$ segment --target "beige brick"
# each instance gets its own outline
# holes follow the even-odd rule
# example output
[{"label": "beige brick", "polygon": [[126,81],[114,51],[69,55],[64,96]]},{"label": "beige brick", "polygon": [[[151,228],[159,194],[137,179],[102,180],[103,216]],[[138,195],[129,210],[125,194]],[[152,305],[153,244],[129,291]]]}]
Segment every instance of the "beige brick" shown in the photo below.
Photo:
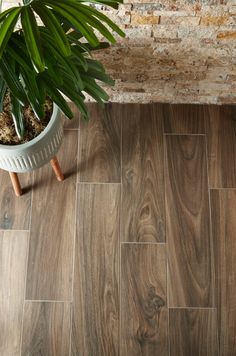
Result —
[{"label": "beige brick", "polygon": [[160,19],[160,24],[163,25],[168,25],[185,26],[198,26],[200,22],[200,17],[188,16],[161,16]]},{"label": "beige brick", "polygon": [[160,11],[156,10],[158,11],[154,11],[154,14],[159,16],[168,17],[191,17],[195,16],[195,12],[193,10],[192,12],[186,11],[172,11],[158,10]]},{"label": "beige brick", "polygon": [[128,5],[121,4],[118,10],[113,9],[106,6],[103,6],[101,7],[104,14],[110,18],[111,20],[120,25],[126,25],[130,24],[131,20],[131,6],[130,4]]},{"label": "beige brick", "polygon": [[230,14],[230,7],[227,5],[225,5],[221,4],[220,6],[212,5],[202,5],[200,11],[195,12],[200,16],[207,17],[216,17],[223,16],[227,14]]},{"label": "beige brick", "polygon": [[155,25],[159,23],[160,16],[146,15],[142,15],[144,16],[134,13],[132,13],[131,16],[131,24],[136,25],[147,25],[147,24],[151,25]]},{"label": "beige brick", "polygon": [[222,104],[235,104],[236,100],[235,99],[235,94],[231,94],[233,95],[221,96],[219,96],[217,100],[217,103]]},{"label": "beige brick", "polygon": [[[236,0],[161,0],[157,1],[151,0],[125,0],[123,4],[116,10],[104,5],[96,5],[110,18],[124,29],[126,33],[126,38],[117,37],[117,44],[105,50],[94,52],[93,56],[102,61],[110,74],[117,80],[114,88],[106,87],[111,101],[124,102],[150,102],[195,103],[236,104]],[[7,0],[2,3],[4,9],[18,3],[19,0]]]},{"label": "beige brick", "polygon": [[234,82],[235,84],[236,80],[236,73],[234,74],[228,74],[226,80],[228,82]]},{"label": "beige brick", "polygon": [[236,40],[236,31],[225,31],[223,32],[219,32],[217,35],[217,39],[222,40]]},{"label": "beige brick", "polygon": [[175,39],[179,36],[178,35],[177,31],[176,26],[174,26],[170,25],[170,26],[159,25],[155,27],[154,27],[152,31],[153,37],[156,38],[160,38]]},{"label": "beige brick", "polygon": [[203,16],[201,19],[200,25],[203,26],[218,26],[225,25],[229,24],[231,19],[229,15],[226,15],[222,16]]}]

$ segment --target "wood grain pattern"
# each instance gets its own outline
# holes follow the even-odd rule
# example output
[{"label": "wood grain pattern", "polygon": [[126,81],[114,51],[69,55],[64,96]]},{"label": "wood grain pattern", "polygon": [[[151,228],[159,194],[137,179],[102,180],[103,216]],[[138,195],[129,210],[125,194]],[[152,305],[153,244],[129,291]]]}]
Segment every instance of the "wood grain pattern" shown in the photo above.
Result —
[{"label": "wood grain pattern", "polygon": [[23,336],[22,339],[22,356],[69,356],[70,340],[70,303],[54,302],[47,303],[43,302],[26,302],[24,310]]},{"label": "wood grain pattern", "polygon": [[209,204],[205,141],[203,136],[166,136],[166,152],[165,156],[166,174],[166,208],[167,230],[169,277],[168,281],[169,299],[169,306],[174,307],[209,307],[213,306],[213,300],[212,287],[213,289],[212,245],[210,229]]},{"label": "wood grain pattern", "polygon": [[63,172],[66,178],[64,182],[58,182],[55,177],[50,165],[46,165],[35,173],[35,178],[32,205],[32,218],[27,279],[27,289],[26,298],[38,300],[70,300],[72,287],[72,262],[75,225],[76,178],[77,140],[77,130],[66,131],[65,139],[58,158]]},{"label": "wood grain pattern", "polygon": [[28,233],[24,231],[5,231],[7,232],[0,231],[0,330],[0,356],[20,356],[20,349],[21,329],[23,314],[23,307],[25,288],[26,264],[28,241]]},{"label": "wood grain pattern", "polygon": [[0,187],[1,185],[0,194],[0,229],[28,230],[29,226],[30,214],[32,181],[32,173],[27,173],[19,174],[19,178],[23,190],[23,194],[20,198],[16,197],[10,180],[9,173],[3,170],[0,170]]},{"label": "wood grain pattern", "polygon": [[76,356],[81,354],[91,356],[118,356],[118,315],[119,311],[118,288],[119,218],[120,188],[118,185],[96,185],[80,184],[78,194],[78,214],[76,247],[75,260],[74,295],[72,338],[72,356]]},{"label": "wood grain pattern", "polygon": [[166,253],[164,245],[152,244],[126,244],[121,244],[121,325],[120,344],[122,356],[152,356],[154,355],[165,356],[169,353],[167,347],[168,343],[167,324],[168,314],[166,306]]},{"label": "wood grain pattern", "polygon": [[161,242],[165,241],[165,219],[164,196],[164,173],[163,160],[164,154],[163,143],[161,106],[149,105],[126,105],[123,111],[122,118],[122,217],[122,231],[121,235],[122,241],[153,242]]},{"label": "wood grain pattern", "polygon": [[208,117],[208,106],[204,105],[180,104],[163,104],[164,128],[164,133],[185,134],[205,134],[206,129],[205,128],[205,117]]},{"label": "wood grain pattern", "polygon": [[215,255],[216,283],[216,305],[218,313],[218,322],[219,344],[220,356],[232,356],[236,354],[236,306],[235,302],[236,288],[236,190],[218,191],[214,189],[211,193],[212,216],[213,238]]},{"label": "wood grain pattern", "polygon": [[[0,356],[7,356],[236,356],[236,189],[209,189],[207,173],[207,144],[211,187],[234,187],[236,182],[236,154],[235,107],[176,105],[109,104],[104,111],[92,103],[91,107],[92,119],[88,124],[82,123],[79,169],[81,182],[77,184],[77,168],[78,120],[65,125],[66,138],[58,158],[66,178],[64,182],[58,183],[49,164],[33,173],[19,175],[22,185],[28,192],[20,198],[16,198],[7,172],[0,171]],[[210,220],[209,202],[211,203],[212,216]],[[25,297],[25,313],[23,306]]]},{"label": "wood grain pattern", "polygon": [[210,187],[215,188],[236,188],[236,159],[235,161],[236,153],[236,106],[224,106],[220,107],[214,106],[209,106],[209,117],[206,121],[208,145],[209,174]]},{"label": "wood grain pattern", "polygon": [[217,334],[216,321],[216,310],[212,309],[170,309],[169,314],[170,349],[170,356],[218,356]]},{"label": "wood grain pattern", "polygon": [[95,104],[89,104],[90,122],[83,122],[81,119],[80,126],[79,174],[79,182],[120,182],[121,177],[120,170],[120,152],[121,118],[120,112],[122,106],[117,104],[107,104],[104,110]]}]

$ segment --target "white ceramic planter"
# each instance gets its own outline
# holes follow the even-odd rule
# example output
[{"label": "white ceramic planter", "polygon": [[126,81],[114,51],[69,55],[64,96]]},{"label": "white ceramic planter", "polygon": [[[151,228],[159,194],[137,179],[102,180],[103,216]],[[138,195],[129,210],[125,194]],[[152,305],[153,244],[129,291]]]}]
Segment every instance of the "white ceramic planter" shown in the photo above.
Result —
[{"label": "white ceramic planter", "polygon": [[31,171],[40,167],[47,163],[55,156],[59,149],[62,142],[63,134],[63,128],[62,121],[59,114],[59,108],[54,104],[52,116],[47,127],[36,137],[32,140],[26,143],[17,145],[0,145],[0,168],[12,172],[20,173],[23,172]]}]

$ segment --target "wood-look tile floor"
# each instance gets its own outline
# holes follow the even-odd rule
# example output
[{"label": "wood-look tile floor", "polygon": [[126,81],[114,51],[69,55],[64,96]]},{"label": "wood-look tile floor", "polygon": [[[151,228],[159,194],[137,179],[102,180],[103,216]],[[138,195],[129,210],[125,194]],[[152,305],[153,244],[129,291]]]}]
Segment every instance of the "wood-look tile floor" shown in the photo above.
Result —
[{"label": "wood-look tile floor", "polygon": [[21,198],[15,198],[7,172],[0,171],[0,356],[207,356],[236,356],[236,106],[172,105],[163,104],[140,105],[109,104],[103,109],[91,103],[91,119],[89,123],[65,121],[65,140],[58,156],[67,179],[63,183],[56,182],[49,165],[20,177],[25,192]]}]

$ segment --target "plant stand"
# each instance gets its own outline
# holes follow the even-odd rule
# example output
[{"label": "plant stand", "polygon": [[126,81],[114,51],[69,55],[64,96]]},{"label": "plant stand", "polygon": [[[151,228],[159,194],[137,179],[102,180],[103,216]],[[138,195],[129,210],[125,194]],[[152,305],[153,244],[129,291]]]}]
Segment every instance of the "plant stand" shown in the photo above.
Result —
[{"label": "plant stand", "polygon": [[[18,197],[22,195],[22,191],[17,173],[13,172],[9,172],[9,173],[14,191],[16,196],[18,196]],[[50,163],[57,179],[58,181],[62,181],[64,180],[64,176],[62,172],[58,161],[56,155],[54,158],[50,160]]]}]

